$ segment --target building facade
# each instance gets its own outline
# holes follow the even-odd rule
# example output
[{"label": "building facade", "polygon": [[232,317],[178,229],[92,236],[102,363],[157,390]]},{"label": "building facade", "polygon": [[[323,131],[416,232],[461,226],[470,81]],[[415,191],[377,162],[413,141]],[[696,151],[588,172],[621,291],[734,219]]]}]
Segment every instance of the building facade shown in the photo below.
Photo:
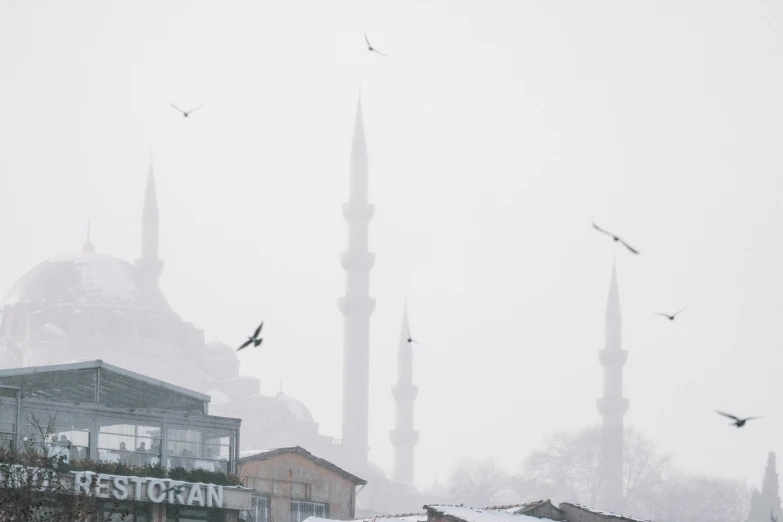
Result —
[{"label": "building facade", "polygon": [[256,452],[239,459],[239,475],[244,485],[253,490],[253,514],[246,522],[300,522],[312,516],[341,520],[351,520],[355,517],[356,487],[366,485],[366,481],[347,472],[330,462],[315,456],[301,447],[292,447]]},{"label": "building facade", "polygon": [[[61,476],[73,494],[107,500],[106,504],[130,514],[125,521],[238,520],[241,512],[250,509],[251,491],[227,486],[238,462],[240,420],[209,415],[209,396],[98,361],[59,365],[0,370],[0,412],[3,446],[21,453],[50,457],[54,461],[81,469]],[[93,466],[123,470],[127,473],[106,474],[89,470]],[[134,476],[127,471],[159,469],[154,476]],[[200,483],[204,477],[221,480],[224,484]]]}]

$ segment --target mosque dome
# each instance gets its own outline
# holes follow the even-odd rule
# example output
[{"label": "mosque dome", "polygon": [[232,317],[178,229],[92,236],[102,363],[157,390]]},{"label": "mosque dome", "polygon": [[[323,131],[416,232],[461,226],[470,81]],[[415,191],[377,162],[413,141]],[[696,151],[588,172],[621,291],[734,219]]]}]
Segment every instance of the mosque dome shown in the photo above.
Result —
[{"label": "mosque dome", "polygon": [[159,290],[140,292],[139,274],[135,266],[117,258],[85,249],[76,254],[53,258],[37,265],[20,278],[12,287],[3,301],[3,306],[32,301],[37,302],[41,301],[75,303],[100,303],[142,307],[170,311],[170,306]]},{"label": "mosque dome", "polygon": [[207,359],[218,359],[223,360],[228,359],[234,361],[238,361],[237,351],[226,343],[216,339],[207,343],[205,347],[205,354]]},{"label": "mosque dome", "polygon": [[310,410],[300,401],[281,392],[279,392],[273,400],[283,409],[286,409],[292,413],[297,420],[308,422],[315,422]]},{"label": "mosque dome", "polygon": [[69,345],[70,343],[68,335],[60,328],[50,323],[42,325],[35,333],[34,338],[34,344],[52,344]]}]

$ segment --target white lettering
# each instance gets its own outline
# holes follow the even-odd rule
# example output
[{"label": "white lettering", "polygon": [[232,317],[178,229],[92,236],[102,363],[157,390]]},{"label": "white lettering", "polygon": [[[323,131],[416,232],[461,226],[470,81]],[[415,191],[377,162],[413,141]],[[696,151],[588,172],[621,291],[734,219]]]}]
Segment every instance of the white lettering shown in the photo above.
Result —
[{"label": "white lettering", "polygon": [[90,494],[90,477],[91,473],[85,472],[76,472],[74,479],[74,488],[76,493],[79,494],[83,492],[86,496]]},{"label": "white lettering", "polygon": [[205,503],[204,496],[202,492],[202,483],[192,485],[185,505],[193,505],[194,502],[196,502],[198,506],[204,507]]},{"label": "white lettering", "polygon": [[119,476],[115,476],[113,479],[114,490],[111,492],[115,499],[122,500],[127,499],[128,495],[127,484],[128,486],[128,477]]},{"label": "white lettering", "polygon": [[95,483],[94,490],[94,496],[98,498],[110,498],[109,489],[109,484],[110,476],[103,474],[99,474]]},{"label": "white lettering", "polygon": [[143,478],[135,477],[130,477],[129,480],[134,483],[134,497],[136,501],[141,500],[142,484],[145,480]]},{"label": "white lettering", "polygon": [[186,488],[183,482],[173,480],[169,480],[167,490],[168,488],[168,503],[174,504],[175,495],[180,504],[185,504],[184,492]]},{"label": "white lettering", "polygon": [[223,486],[217,486],[213,484],[207,484],[207,507],[215,507],[222,508],[223,502]]},{"label": "white lettering", "polygon": [[[162,480],[154,479],[149,481],[147,488],[147,495],[150,501],[157,503],[163,502],[166,497],[165,488],[165,484]],[[158,495],[155,494],[155,487],[158,486],[160,490]]]}]

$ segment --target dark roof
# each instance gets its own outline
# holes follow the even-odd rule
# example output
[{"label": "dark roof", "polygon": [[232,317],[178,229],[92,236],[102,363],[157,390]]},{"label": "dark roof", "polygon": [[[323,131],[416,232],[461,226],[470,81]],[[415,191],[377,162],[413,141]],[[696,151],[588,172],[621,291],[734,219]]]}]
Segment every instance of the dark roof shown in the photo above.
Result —
[{"label": "dark roof", "polygon": [[297,454],[309,460],[315,464],[325,468],[343,477],[357,485],[364,485],[368,482],[346,471],[334,464],[326,460],[316,456],[300,446],[294,447],[280,448],[261,451],[260,453],[240,458],[237,462],[240,466],[244,463],[259,460],[265,460],[279,455],[288,454]]}]

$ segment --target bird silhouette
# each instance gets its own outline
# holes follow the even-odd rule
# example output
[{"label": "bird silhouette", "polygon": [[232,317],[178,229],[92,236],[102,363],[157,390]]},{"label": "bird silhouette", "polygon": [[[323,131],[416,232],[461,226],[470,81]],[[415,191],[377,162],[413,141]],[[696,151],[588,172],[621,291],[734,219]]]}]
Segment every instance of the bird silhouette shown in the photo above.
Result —
[{"label": "bird silhouette", "polygon": [[656,312],[657,315],[660,315],[667,318],[671,321],[673,321],[677,315],[687,308],[688,307],[684,307],[671,315],[663,313]]},{"label": "bird silhouette", "polygon": [[263,324],[263,320],[250,338],[249,336],[247,340],[236,350],[239,351],[247,347],[252,344],[256,347],[262,343],[263,339],[258,337],[260,335],[264,322]]},{"label": "bird silhouette", "polygon": [[719,414],[732,419],[734,422],[730,425],[736,426],[738,429],[744,426],[748,420],[758,419],[762,417],[755,417],[739,418],[733,415],[725,413],[720,411],[715,412]]},{"label": "bird silhouette", "polygon": [[632,247],[618,236],[608,231],[601,228],[593,221],[592,225],[596,230],[613,238],[614,241],[622,243],[628,250],[634,254],[638,255],[640,252]]},{"label": "bird silhouette", "polygon": [[203,104],[193,109],[186,111],[183,110],[178,107],[171,102],[170,101],[170,105],[182,114],[184,118],[188,118],[191,113],[203,107]]},{"label": "bird silhouette", "polygon": [[382,56],[387,57],[387,55],[379,51],[373,47],[369,40],[367,36],[367,33],[365,31],[364,35],[365,39],[368,49],[370,52],[374,52]]}]

